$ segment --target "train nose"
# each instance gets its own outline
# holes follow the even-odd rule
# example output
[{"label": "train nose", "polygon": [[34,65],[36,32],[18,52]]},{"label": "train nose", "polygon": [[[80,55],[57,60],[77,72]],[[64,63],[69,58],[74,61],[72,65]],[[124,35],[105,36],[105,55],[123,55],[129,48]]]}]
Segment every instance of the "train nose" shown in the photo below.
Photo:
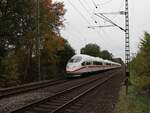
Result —
[{"label": "train nose", "polygon": [[68,69],[72,67],[72,64],[68,63],[66,67],[66,69]]},{"label": "train nose", "polygon": [[73,71],[78,67],[74,65],[69,63],[68,65],[67,63],[66,70],[68,72],[69,72]]}]

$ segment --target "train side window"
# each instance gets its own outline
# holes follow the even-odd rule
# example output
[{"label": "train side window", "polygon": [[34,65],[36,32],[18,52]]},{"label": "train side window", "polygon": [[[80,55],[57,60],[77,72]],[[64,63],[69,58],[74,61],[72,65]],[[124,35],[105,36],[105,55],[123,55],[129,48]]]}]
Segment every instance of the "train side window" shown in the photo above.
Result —
[{"label": "train side window", "polygon": [[99,65],[99,62],[96,62],[96,65]]},{"label": "train side window", "polygon": [[110,66],[112,64],[109,63],[107,63],[105,64]]},{"label": "train side window", "polygon": [[86,65],[90,65],[92,63],[90,62],[86,62]]},{"label": "train side window", "polygon": [[86,62],[84,62],[83,61],[82,66],[85,66],[86,64]]},{"label": "train side window", "polygon": [[97,62],[95,61],[92,62],[94,63],[92,64],[97,65]]},{"label": "train side window", "polygon": [[83,57],[75,57],[74,60],[75,63],[80,62],[82,58]]},{"label": "train side window", "polygon": [[93,65],[93,61],[92,62],[91,60],[90,65]]},{"label": "train side window", "polygon": [[94,61],[93,64],[96,65],[102,65],[102,62]]},{"label": "train side window", "polygon": [[69,60],[70,63],[76,63],[81,61],[82,59],[82,57],[78,56],[76,57],[75,57]]},{"label": "train side window", "polygon": [[73,63],[74,59],[70,59],[69,62],[72,63]]},{"label": "train side window", "polygon": [[102,65],[102,62],[98,62],[98,65]]}]

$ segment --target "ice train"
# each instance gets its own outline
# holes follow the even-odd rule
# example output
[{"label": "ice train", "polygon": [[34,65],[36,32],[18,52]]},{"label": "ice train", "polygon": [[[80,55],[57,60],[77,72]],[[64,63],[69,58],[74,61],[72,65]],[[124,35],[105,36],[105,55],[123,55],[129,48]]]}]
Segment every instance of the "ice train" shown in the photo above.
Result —
[{"label": "ice train", "polygon": [[80,54],[76,54],[78,55],[74,55],[68,62],[66,68],[67,77],[83,76],[82,75],[84,74],[97,72],[105,70],[108,70],[121,67],[121,64],[114,62],[113,62],[109,60],[105,60],[101,58],[97,57],[93,57],[88,55]]}]

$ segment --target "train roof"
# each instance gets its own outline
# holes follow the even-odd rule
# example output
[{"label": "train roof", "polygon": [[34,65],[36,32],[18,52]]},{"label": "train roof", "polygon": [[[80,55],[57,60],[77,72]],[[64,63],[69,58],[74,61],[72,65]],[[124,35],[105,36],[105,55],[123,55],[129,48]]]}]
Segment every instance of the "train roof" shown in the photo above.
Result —
[{"label": "train roof", "polygon": [[84,54],[77,54],[72,57],[73,58],[78,57],[82,57],[82,60],[87,60],[92,61],[90,60],[94,61],[92,60],[97,61],[106,63],[117,64],[115,65],[120,65],[120,64],[109,60],[105,60],[99,57],[95,57]]},{"label": "train roof", "polygon": [[101,58],[97,57],[95,57],[83,54],[77,54],[75,55],[71,58],[78,57],[82,57],[83,60],[89,60],[89,61],[93,60],[103,62],[105,61]]}]

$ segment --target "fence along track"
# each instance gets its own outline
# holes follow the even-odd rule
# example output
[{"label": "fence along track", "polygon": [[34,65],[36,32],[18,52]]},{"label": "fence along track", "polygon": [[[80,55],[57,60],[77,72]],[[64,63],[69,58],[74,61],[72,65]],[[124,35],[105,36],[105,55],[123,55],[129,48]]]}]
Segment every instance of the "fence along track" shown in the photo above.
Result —
[{"label": "fence along track", "polygon": [[[47,97],[44,99],[42,99],[36,102],[34,102],[18,109],[11,112],[9,113],[24,113],[22,112],[29,113],[58,113],[66,108],[66,107],[75,102],[83,96],[97,87],[101,85],[111,78],[112,78],[114,74],[113,74],[109,76],[106,76],[106,78],[97,78],[93,80],[87,82],[70,88],[61,92],[58,93],[53,96]],[[82,89],[77,89],[86,85],[89,85],[91,83],[95,83],[95,82],[97,83],[89,87],[85,90],[79,94],[74,96],[75,97],[72,97],[68,99],[69,95],[69,93],[73,92],[73,90],[80,90]],[[98,80],[100,79],[101,81]]]},{"label": "fence along track", "polygon": [[65,82],[68,80],[64,80],[58,79],[60,80],[52,80],[42,81],[34,83],[31,83],[19,86],[12,87],[8,88],[0,89],[0,99],[3,98],[17,94],[23,93],[26,92],[33,90],[34,90],[46,87],[53,85],[60,84]]}]

